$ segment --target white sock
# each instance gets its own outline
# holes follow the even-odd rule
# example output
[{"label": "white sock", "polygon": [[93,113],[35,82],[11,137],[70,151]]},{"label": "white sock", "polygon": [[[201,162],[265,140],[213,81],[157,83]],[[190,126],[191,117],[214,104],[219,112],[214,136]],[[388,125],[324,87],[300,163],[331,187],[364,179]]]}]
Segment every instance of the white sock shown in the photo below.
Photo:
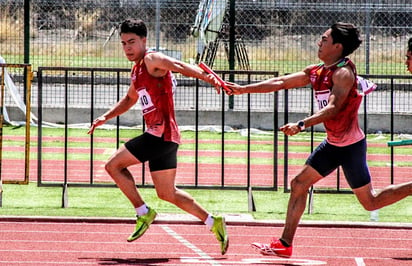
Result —
[{"label": "white sock", "polygon": [[212,216],[212,215],[209,214],[207,218],[204,222],[206,226],[210,231],[213,225],[214,221],[214,220]]},{"label": "white sock", "polygon": [[135,208],[136,212],[137,215],[140,216],[147,214],[149,210],[148,209],[147,205],[145,204],[144,204],[139,207]]}]

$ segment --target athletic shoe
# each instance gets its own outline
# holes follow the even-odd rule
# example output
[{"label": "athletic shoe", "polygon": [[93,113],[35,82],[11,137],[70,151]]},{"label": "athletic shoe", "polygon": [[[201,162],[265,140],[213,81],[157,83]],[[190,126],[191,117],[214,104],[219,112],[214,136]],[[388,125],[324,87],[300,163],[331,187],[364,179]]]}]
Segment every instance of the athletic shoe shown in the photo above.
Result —
[{"label": "athletic shoe", "polygon": [[128,237],[127,242],[131,242],[141,237],[146,231],[154,220],[157,214],[156,211],[148,207],[149,210],[147,214],[141,216],[137,216],[135,231]]},{"label": "athletic shoe", "polygon": [[253,243],[251,244],[253,248],[257,249],[261,254],[266,255],[273,255],[283,257],[287,257],[287,258],[291,257],[292,253],[292,246],[288,247],[285,247],[280,240],[276,239],[272,239],[271,243],[269,244]]},{"label": "athletic shoe", "polygon": [[211,230],[215,235],[217,239],[220,243],[221,249],[221,254],[223,255],[226,253],[229,246],[229,241],[226,229],[226,225],[224,217],[218,216],[214,217],[213,218],[214,222],[212,227]]}]

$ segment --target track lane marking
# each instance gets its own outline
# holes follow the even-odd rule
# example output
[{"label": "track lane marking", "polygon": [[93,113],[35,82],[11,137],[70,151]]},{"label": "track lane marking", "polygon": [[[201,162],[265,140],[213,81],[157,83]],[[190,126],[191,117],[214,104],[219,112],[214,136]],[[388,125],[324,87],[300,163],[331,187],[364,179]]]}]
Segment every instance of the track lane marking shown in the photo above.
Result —
[{"label": "track lane marking", "polygon": [[355,261],[357,266],[365,266],[366,265],[363,258],[357,257],[356,256]]},{"label": "track lane marking", "polygon": [[[190,249],[194,252],[200,257],[202,262],[211,263],[209,264],[214,265],[218,266],[222,264],[216,262],[213,258],[190,242],[180,235],[170,228],[169,226],[165,225],[163,225],[159,226],[171,236],[177,240],[185,246]],[[180,258],[184,261],[186,259],[184,258]]]},{"label": "track lane marking", "polygon": [[[237,261],[225,261],[221,262],[222,264],[233,265],[240,265],[261,264],[266,265],[270,264],[277,265],[304,266],[326,265],[327,263],[323,261],[319,261],[306,259],[299,259],[281,258],[277,257],[273,258],[268,258],[262,257],[260,258],[244,258]],[[195,264],[200,264],[206,262],[199,258],[184,258],[181,262]]]}]

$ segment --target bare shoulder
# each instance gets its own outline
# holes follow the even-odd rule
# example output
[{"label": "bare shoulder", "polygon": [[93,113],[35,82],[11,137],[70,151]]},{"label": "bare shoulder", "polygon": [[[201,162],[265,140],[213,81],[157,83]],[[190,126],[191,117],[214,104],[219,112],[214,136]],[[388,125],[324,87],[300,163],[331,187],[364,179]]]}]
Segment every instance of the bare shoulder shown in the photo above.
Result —
[{"label": "bare shoulder", "polygon": [[147,54],[144,58],[144,61],[148,71],[152,76],[159,77],[166,75],[166,74],[169,69],[168,65],[170,65],[168,57],[161,53],[157,52],[155,53],[151,53]]},{"label": "bare shoulder", "polygon": [[343,86],[348,87],[352,87],[353,83],[354,83],[356,78],[353,69],[349,66],[345,66],[337,69],[334,73],[332,77],[334,83],[336,84],[340,84]]},{"label": "bare shoulder", "polygon": [[356,79],[355,74],[350,66],[343,66],[345,67],[338,68],[334,73],[332,77],[333,83],[333,88],[332,90],[334,94],[338,95],[348,95],[349,91],[351,90]]},{"label": "bare shoulder", "polygon": [[355,76],[354,72],[352,68],[353,67],[351,67],[347,65],[336,69],[333,76],[337,78],[354,78]]},{"label": "bare shoulder", "polygon": [[161,66],[161,62],[164,58],[164,56],[162,53],[158,52],[152,52],[154,53],[149,53],[145,55],[144,60],[146,66],[153,67],[158,67],[160,64]]},{"label": "bare shoulder", "polygon": [[302,70],[305,74],[309,75],[310,71],[315,67],[317,66],[316,64],[312,64],[307,66]]}]

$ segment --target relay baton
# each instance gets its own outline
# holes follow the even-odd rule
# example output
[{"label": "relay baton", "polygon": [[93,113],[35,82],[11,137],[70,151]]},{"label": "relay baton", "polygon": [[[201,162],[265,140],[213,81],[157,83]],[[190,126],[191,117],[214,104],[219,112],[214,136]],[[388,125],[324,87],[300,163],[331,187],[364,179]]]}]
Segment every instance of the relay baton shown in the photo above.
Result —
[{"label": "relay baton", "polygon": [[408,145],[412,145],[412,139],[403,139],[405,140],[400,140],[390,141],[387,143],[389,147],[390,146],[399,146]]},{"label": "relay baton", "polygon": [[223,87],[226,91],[230,91],[230,90],[225,84],[225,83],[221,77],[216,74],[213,70],[204,63],[202,62],[200,62],[199,65],[200,68],[206,72],[206,73],[211,74],[218,80],[222,88]]}]

